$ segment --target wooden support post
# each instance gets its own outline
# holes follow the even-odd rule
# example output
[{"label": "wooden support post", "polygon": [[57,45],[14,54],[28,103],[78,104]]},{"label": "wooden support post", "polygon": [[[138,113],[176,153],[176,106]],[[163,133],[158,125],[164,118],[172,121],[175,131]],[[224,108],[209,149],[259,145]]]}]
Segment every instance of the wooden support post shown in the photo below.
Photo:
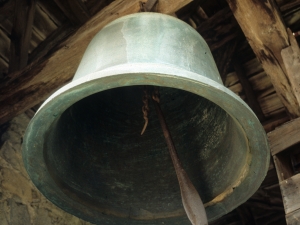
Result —
[{"label": "wooden support post", "polygon": [[[133,13],[139,12],[140,8],[139,0],[116,0],[95,15],[83,25],[71,36],[60,44],[56,51],[46,57],[41,58],[24,68],[22,71],[10,74],[0,83],[0,124],[2,124],[10,119],[23,112],[44,100],[57,89],[71,80],[79,64],[84,52],[92,38],[108,23],[120,17]],[[164,0],[159,0],[158,12],[169,14],[176,12],[179,8],[191,2],[191,0],[178,0],[174,1]],[[159,7],[164,6],[163,9]]]},{"label": "wooden support post", "polygon": [[273,156],[277,173],[279,179],[279,183],[283,199],[284,206],[286,215],[286,220],[288,225],[294,225],[299,224],[300,218],[300,174],[294,175],[291,160],[291,156],[296,148],[298,155],[299,155],[300,145],[299,147],[300,139],[300,117],[283,125],[277,128],[273,131],[268,133],[268,141],[269,139],[271,153]]},{"label": "wooden support post", "polygon": [[286,73],[281,55],[281,50],[289,46],[289,42],[287,33],[279,11],[278,10],[274,0],[256,1],[258,0],[227,0],[228,3],[235,17],[238,22],[258,59],[259,59],[265,71],[269,76],[274,87],[278,95],[291,118],[296,118],[300,116],[300,107],[292,89]]},{"label": "wooden support post", "polygon": [[27,65],[28,55],[29,46],[31,38],[34,15],[36,3],[36,0],[22,0],[20,1],[16,1],[15,8],[13,27],[11,34],[10,58],[9,61],[9,73],[23,69]]}]

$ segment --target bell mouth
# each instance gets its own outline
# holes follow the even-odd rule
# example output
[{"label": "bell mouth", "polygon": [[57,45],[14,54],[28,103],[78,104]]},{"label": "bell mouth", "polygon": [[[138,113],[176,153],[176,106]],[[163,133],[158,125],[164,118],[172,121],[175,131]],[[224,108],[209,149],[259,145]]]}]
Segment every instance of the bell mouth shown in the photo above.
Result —
[{"label": "bell mouth", "polygon": [[[44,155],[48,170],[56,184],[67,194],[80,203],[91,206],[103,213],[126,218],[130,217],[141,220],[150,218],[154,219],[184,215],[178,182],[158,119],[151,101],[149,101],[148,125],[145,133],[141,136],[141,131],[144,124],[142,109],[143,86],[130,86],[116,88],[97,93],[87,97],[77,102],[64,111],[60,117],[53,123],[45,136]],[[226,112],[217,105],[202,97],[185,91],[172,88],[160,87],[160,93],[161,107],[163,111],[176,148],[183,166],[199,193],[204,203],[210,202],[238,180],[244,168],[249,156],[249,150],[243,132]],[[151,96],[151,86],[149,92]]]},{"label": "bell mouth", "polygon": [[[132,66],[125,65],[111,70],[100,71],[79,79],[65,86],[52,95],[39,110],[30,124],[24,138],[23,152],[24,164],[31,178],[40,191],[55,204],[72,214],[94,223],[125,224],[142,224],[146,219],[154,224],[190,224],[182,209],[178,182],[157,119],[150,100],[149,124],[143,136],[139,135],[144,124],[141,108],[142,104],[143,89],[140,85],[160,86],[162,107],[182,163],[205,203],[208,220],[214,220],[232,210],[249,198],[259,186],[265,175],[268,167],[269,155],[265,134],[257,118],[239,97],[218,83],[195,73],[175,69],[170,73],[155,73],[152,66],[143,67],[143,73],[128,73]],[[169,67],[164,66],[155,69],[163,72],[169,70]],[[87,132],[87,137],[81,137],[82,131]],[[206,138],[206,133],[212,134],[211,138]],[[74,172],[68,176],[66,169]],[[89,147],[100,144],[101,148]],[[79,117],[83,117],[80,122],[76,122]],[[128,148],[131,143],[134,147]],[[144,66],[139,65],[139,70]],[[89,191],[83,191],[85,187]]]}]

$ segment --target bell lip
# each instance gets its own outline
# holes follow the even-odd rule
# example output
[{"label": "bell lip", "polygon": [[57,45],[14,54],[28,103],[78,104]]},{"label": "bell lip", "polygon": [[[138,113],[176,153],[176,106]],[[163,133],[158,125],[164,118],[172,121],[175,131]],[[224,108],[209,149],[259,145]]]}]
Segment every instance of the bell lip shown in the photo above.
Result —
[{"label": "bell lip", "polygon": [[[52,123],[70,106],[81,99],[98,92],[118,87],[138,85],[154,85],[175,88],[185,90],[203,97],[215,103],[228,113],[241,127],[249,144],[251,159],[248,163],[248,169],[246,174],[241,174],[241,181],[239,185],[230,187],[231,191],[220,202],[217,195],[213,204],[205,204],[207,216],[209,221],[215,220],[231,211],[244,202],[254,194],[259,187],[266,175],[268,170],[270,157],[269,148],[265,131],[256,116],[248,106],[240,97],[219,83],[199,74],[166,65],[143,63],[134,63],[115,66],[104,70],[95,72],[73,81],[58,90],[47,99],[37,112],[28,125],[24,138],[22,155],[25,167],[31,179],[36,187],[53,203],[64,210],[81,218],[91,222],[97,223],[108,218],[107,216],[100,215],[99,211],[92,209],[86,210],[86,206],[82,205],[65,195],[61,190],[57,189],[54,181],[47,170],[43,155],[43,140],[45,133]],[[239,111],[235,112],[232,105],[236,105]],[[64,98],[64,104],[59,103],[61,98]],[[143,224],[140,220],[133,224]],[[40,171],[36,171],[35,167],[40,167]],[[236,204],[229,206],[231,201]],[[86,211],[86,215],[81,213]],[[138,73],[139,77],[135,77]],[[54,188],[56,192],[53,193]],[[43,125],[40,124],[44,121]]]}]

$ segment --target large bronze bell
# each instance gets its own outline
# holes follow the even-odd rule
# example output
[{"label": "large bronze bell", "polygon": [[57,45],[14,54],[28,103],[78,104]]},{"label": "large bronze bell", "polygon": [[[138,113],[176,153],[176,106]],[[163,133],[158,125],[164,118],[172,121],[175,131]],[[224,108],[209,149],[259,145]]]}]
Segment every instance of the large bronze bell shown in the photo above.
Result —
[{"label": "large bronze bell", "polygon": [[156,13],[137,13],[115,20],[102,29],[89,44],[72,82],[61,88],[46,100],[29,124],[24,140],[23,155],[25,166],[34,184],[52,202],[66,211],[90,222],[103,225],[143,225],[147,224],[184,225],[190,224],[182,206],[180,192],[176,176],[154,107],[149,100],[148,125],[144,134],[140,134],[144,124],[142,109],[143,105],[144,88],[159,87],[161,107],[163,111],[182,164],[205,204],[208,221],[216,219],[232,210],[244,202],[257,190],[265,176],[269,163],[269,150],[265,133],[260,123],[254,114],[242,100],[223,85],[208,46],[196,31],[188,25],[173,17]]}]

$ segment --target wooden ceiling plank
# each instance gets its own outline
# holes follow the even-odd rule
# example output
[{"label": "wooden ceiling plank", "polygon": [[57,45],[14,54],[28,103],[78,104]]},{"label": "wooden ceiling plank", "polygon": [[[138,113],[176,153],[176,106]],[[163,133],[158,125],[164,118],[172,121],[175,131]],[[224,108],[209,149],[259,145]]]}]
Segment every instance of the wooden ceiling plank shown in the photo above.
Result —
[{"label": "wooden ceiling plank", "polygon": [[58,27],[62,25],[67,19],[65,15],[61,11],[57,5],[54,1],[44,0],[40,0],[37,2],[37,6],[48,15],[49,19],[53,21]]},{"label": "wooden ceiling plank", "polygon": [[232,17],[232,13],[228,7],[225,8],[219,11],[215,14],[206,20],[205,22],[201,23],[197,29],[198,32],[203,33],[204,33],[209,30],[213,29],[213,27],[217,24],[223,23],[224,21],[231,17]]},{"label": "wooden ceiling plank", "polygon": [[238,37],[238,36],[242,34],[242,33],[238,27],[236,21],[232,22],[232,19],[234,19],[229,7],[227,7],[219,11],[211,17],[205,20],[204,22],[200,23],[196,29],[200,34],[206,41],[209,46],[211,51],[214,51],[222,47]]},{"label": "wooden ceiling plank", "polygon": [[89,0],[85,2],[85,4],[87,7],[91,15],[94,15],[106,6],[110,4],[113,0],[105,0],[101,1],[97,0]]},{"label": "wooden ceiling plank", "polygon": [[242,68],[241,64],[237,58],[233,58],[233,65],[236,72],[236,74],[239,79],[242,86],[247,99],[247,101],[251,109],[254,111],[258,118],[261,122],[265,120],[265,117],[257,99],[254,91],[250,82],[247,78],[244,71],[243,66]]},{"label": "wooden ceiling plank", "polygon": [[0,54],[0,79],[7,74],[8,70],[7,72],[8,67],[8,63]]},{"label": "wooden ceiling plank", "polygon": [[61,10],[66,16],[73,24],[74,25],[79,25],[85,22],[90,18],[90,14],[85,4],[80,0],[54,0],[54,1]]},{"label": "wooden ceiling plank", "polygon": [[13,72],[24,68],[27,64],[28,57],[28,53],[32,31],[32,27],[33,23],[36,4],[36,0],[23,0],[15,4],[15,10],[14,23],[11,34],[10,54],[9,65],[9,72]]},{"label": "wooden ceiling plank", "polygon": [[37,32],[41,34],[41,36],[44,36],[43,40],[46,39],[47,36],[58,28],[58,27],[56,24],[42,8],[38,6],[36,9],[34,23],[34,27]]},{"label": "wooden ceiling plank", "polygon": [[292,2],[290,2],[280,7],[280,10],[283,11],[287,11],[293,8],[300,6],[300,0],[296,0]]},{"label": "wooden ceiling plank", "polygon": [[31,63],[32,63],[36,60],[43,57],[47,54],[49,54],[49,51],[54,51],[54,49],[53,48],[57,46],[60,43],[73,32],[74,32],[75,29],[70,22],[66,22],[63,24],[57,29],[53,32],[42,42],[35,48],[29,56],[28,62]]},{"label": "wooden ceiling plank", "polygon": [[7,19],[12,17],[14,13],[15,3],[15,1],[9,1],[4,4],[4,5],[0,7],[0,22],[1,24],[4,20],[8,20]]},{"label": "wooden ceiling plank", "polygon": [[9,58],[9,50],[10,40],[9,38],[4,31],[0,28],[0,54],[5,61],[8,62]]},{"label": "wooden ceiling plank", "polygon": [[289,82],[284,66],[282,57],[281,56],[281,50],[289,45],[288,37],[285,26],[283,22],[274,0],[259,1],[255,0],[227,0],[228,3],[235,17],[249,42],[249,43],[257,57],[260,61],[265,71],[269,76],[274,87],[279,97],[291,118],[296,118],[300,116],[300,107]]},{"label": "wooden ceiling plank", "polygon": [[282,111],[284,112],[278,114],[272,118],[263,122],[262,124],[264,128],[267,133],[272,131],[277,127],[287,122],[288,120],[289,122],[289,117],[287,115],[285,111]]},{"label": "wooden ceiling plank", "polygon": [[225,83],[226,77],[228,73],[228,69],[232,60],[234,54],[236,50],[237,44],[237,43],[235,40],[227,43],[218,50],[213,52],[213,55],[223,83]]},{"label": "wooden ceiling plank", "polygon": [[274,92],[262,98],[259,98],[258,101],[260,105],[265,116],[266,117],[270,117],[278,113],[278,109],[280,112],[284,107],[282,103],[278,97],[277,93],[275,92]]},{"label": "wooden ceiling plank", "polygon": [[211,51],[214,51],[218,49],[226,44],[232,40],[237,38],[241,33],[240,31],[234,31],[232,32],[228,35],[223,38],[219,41],[214,43],[209,43],[209,46]]},{"label": "wooden ceiling plank", "polygon": [[[38,59],[33,63],[24,68],[22,71],[8,75],[0,84],[0,125],[44,100],[55,90],[66,83],[71,80],[79,64],[83,54],[89,43],[99,30],[100,30],[108,23],[122,16],[134,13],[139,12],[140,8],[139,0],[116,0],[99,12],[83,25],[71,36],[60,44],[60,48],[46,57]],[[178,0],[172,4],[165,4],[169,1],[160,0],[160,4],[165,6],[162,13],[171,14],[177,11],[179,6],[183,6],[192,0]]]},{"label": "wooden ceiling plank", "polygon": [[12,21],[8,19],[5,20],[1,22],[0,23],[0,28],[8,35],[6,36],[10,36],[10,35],[13,25]]}]

